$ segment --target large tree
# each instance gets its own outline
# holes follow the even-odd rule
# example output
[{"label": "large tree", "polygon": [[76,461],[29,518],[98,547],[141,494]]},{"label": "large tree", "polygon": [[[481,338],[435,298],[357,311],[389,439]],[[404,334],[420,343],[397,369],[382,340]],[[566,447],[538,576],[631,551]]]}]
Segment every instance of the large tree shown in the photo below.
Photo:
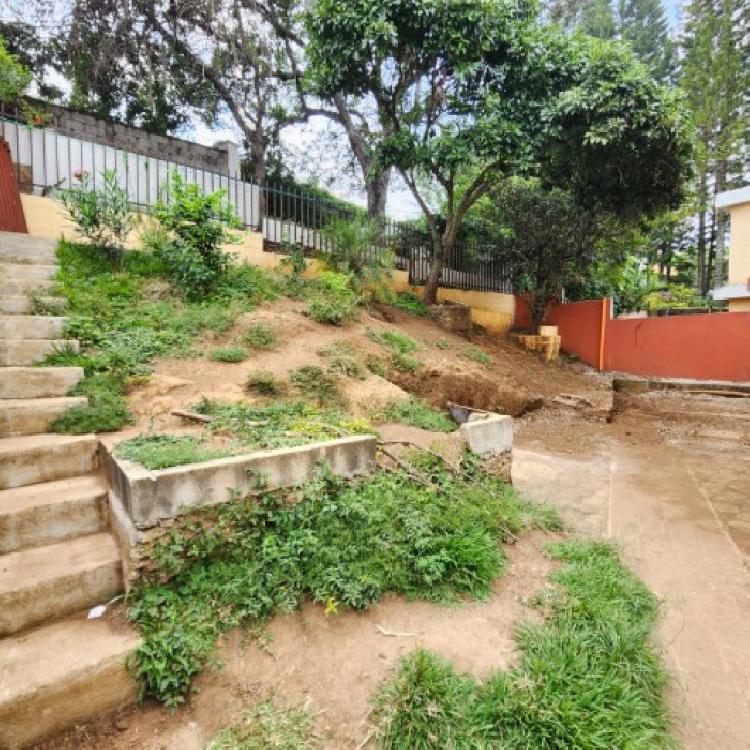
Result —
[{"label": "large tree", "polygon": [[674,96],[657,85],[626,47],[585,37],[561,35],[538,25],[535,3],[524,0],[466,0],[454,4],[409,0],[316,0],[307,17],[311,74],[322,96],[337,91],[356,96],[371,96],[376,103],[385,134],[378,145],[381,164],[397,168],[424,214],[432,240],[432,261],[424,292],[426,302],[434,303],[443,266],[455,247],[463,220],[469,210],[500,178],[515,173],[538,174],[547,187],[566,187],[582,207],[610,211],[619,216],[653,212],[680,204],[689,153],[682,112]]}]

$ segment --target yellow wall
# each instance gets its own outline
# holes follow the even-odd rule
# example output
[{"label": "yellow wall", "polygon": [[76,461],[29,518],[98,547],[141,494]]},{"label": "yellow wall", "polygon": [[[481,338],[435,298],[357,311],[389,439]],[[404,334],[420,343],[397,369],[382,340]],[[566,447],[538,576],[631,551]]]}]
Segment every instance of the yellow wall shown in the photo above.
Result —
[{"label": "yellow wall", "polygon": [[744,298],[746,299],[736,299],[728,301],[728,308],[729,312],[750,312],[750,299]]},{"label": "yellow wall", "polygon": [[729,207],[730,220],[729,257],[728,284],[747,284],[750,277],[750,202]]},{"label": "yellow wall", "polygon": [[[506,334],[513,324],[515,304],[514,295],[491,292],[480,292],[438,288],[438,301],[448,300],[466,305],[471,308],[472,321],[494,334]],[[49,198],[22,194],[21,198],[29,234],[54,239],[78,239],[74,225],[59,202]],[[268,269],[278,266],[284,256],[263,251],[263,239],[261,233],[247,231],[241,233],[241,243],[224,245],[226,250],[237,255],[239,260]],[[139,213],[136,217],[137,227],[130,233],[126,246],[131,249],[142,247],[141,234],[148,226],[150,218]],[[418,287],[409,287],[407,271],[395,271],[391,285],[396,291],[410,291],[421,297],[422,289]],[[320,268],[319,261],[308,261],[307,275],[314,275]]]}]

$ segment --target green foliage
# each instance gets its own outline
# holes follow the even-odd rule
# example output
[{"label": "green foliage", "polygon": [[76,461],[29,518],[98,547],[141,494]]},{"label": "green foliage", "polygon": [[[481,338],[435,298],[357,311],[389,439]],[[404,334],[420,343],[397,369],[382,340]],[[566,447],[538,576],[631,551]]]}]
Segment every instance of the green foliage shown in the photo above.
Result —
[{"label": "green foliage", "polygon": [[239,363],[247,359],[248,355],[247,350],[241,347],[228,347],[216,349],[211,353],[211,358],[215,361],[226,363]]},{"label": "green foliage", "polygon": [[421,399],[414,397],[410,397],[406,399],[389,401],[383,410],[377,416],[383,421],[403,423],[415,427],[432,431],[451,432],[457,429],[456,423],[445,414],[434,409]]},{"label": "green foliage", "polygon": [[662,309],[687,308],[704,306],[706,302],[694,289],[680,284],[668,284],[664,288],[652,291],[648,290],[643,299],[643,305],[645,309],[651,312]]},{"label": "green foliage", "polygon": [[425,317],[429,315],[429,307],[417,296],[410,292],[397,292],[395,296],[390,302],[393,306],[405,311],[416,316]]},{"label": "green foliage", "polygon": [[[89,396],[89,407],[77,407],[54,422],[54,429],[63,432],[109,431],[119,429],[131,420],[124,399],[128,381],[149,375],[151,360],[160,355],[189,355],[196,338],[206,331],[222,334],[229,329],[237,317],[274,293],[274,287],[265,273],[254,269],[237,277],[239,285],[232,292],[202,303],[185,302],[162,288],[154,299],[150,290],[164,270],[154,257],[139,251],[124,254],[122,270],[113,271],[111,264],[95,247],[61,242],[57,252],[60,269],[57,280],[61,295],[68,300],[66,335],[81,340],[81,354],[64,350],[51,353],[46,360],[48,364],[82,366],[87,376],[76,392]],[[230,275],[227,282],[236,278]]]},{"label": "green foliage", "polygon": [[173,171],[169,179],[167,203],[160,200],[154,208],[153,215],[159,223],[159,229],[150,232],[146,238],[147,245],[162,262],[167,274],[175,286],[190,300],[198,300],[215,293],[227,272],[231,256],[220,248],[223,243],[235,241],[237,237],[228,229],[240,227],[240,223],[226,199],[226,190],[221,190],[205,195],[197,184],[185,182],[177,171]]},{"label": "green foliage", "polygon": [[241,721],[222,731],[208,744],[207,750],[314,750],[320,746],[314,736],[312,719],[308,713],[302,709],[290,708],[281,710],[268,700],[255,705],[244,712]]},{"label": "green foliage", "polygon": [[450,602],[466,597],[483,598],[489,595],[493,579],[503,570],[504,560],[498,541],[502,534],[547,521],[537,516],[536,507],[520,499],[511,487],[479,472],[458,478],[448,473],[440,462],[422,460],[418,465],[435,483],[428,487],[403,472],[379,472],[352,483],[323,471],[296,494],[297,502],[287,503],[277,494],[240,499],[207,510],[207,522],[173,532],[156,552],[161,574],[172,576],[168,583],[149,582],[128,592],[129,613],[145,638],[132,664],[145,693],[174,706],[184,701],[193,676],[208,663],[219,634],[239,624],[260,624],[275,612],[295,610],[306,598],[325,605],[328,611],[366,608],[390,591],[433,601]]},{"label": "green foliage", "polygon": [[354,317],[359,299],[349,286],[349,277],[344,274],[331,271],[321,272],[316,281],[316,287],[309,301],[307,311],[308,315],[318,322],[340,325]]},{"label": "green foliage", "polygon": [[476,345],[470,345],[463,349],[460,355],[465,358],[476,362],[485,366],[488,366],[492,361],[490,356],[486,352]]},{"label": "green foliage", "polygon": [[165,434],[148,434],[128,439],[121,442],[116,446],[116,455],[124,459],[140,463],[149,470],[155,470],[205,461],[232,455],[232,451],[210,449],[203,438],[194,436],[176,436]]},{"label": "green foliage", "polygon": [[444,338],[437,339],[436,345],[439,349],[443,350],[447,350],[451,348],[451,343],[448,339]]},{"label": "green foliage", "polygon": [[367,354],[365,361],[365,365],[370,372],[382,378],[387,379],[388,373],[388,365],[384,358],[371,354]]},{"label": "green foliage", "polygon": [[419,350],[419,345],[407,335],[396,330],[388,330],[380,332],[372,330],[367,330],[367,337],[391,351],[393,354],[402,355],[407,355],[415,352]]},{"label": "green foliage", "polygon": [[307,398],[321,405],[331,405],[340,403],[341,396],[337,379],[318,366],[308,365],[299,368],[291,372],[289,378],[292,384]]},{"label": "green foliage", "polygon": [[246,328],[242,335],[242,341],[248,346],[254,349],[272,349],[276,346],[277,342],[276,334],[272,327],[266,324],[258,322],[251,325]]},{"label": "green foliage", "polygon": [[421,649],[404,659],[395,677],[383,686],[376,703],[380,742],[383,748],[486,747],[551,749],[556,748],[677,747],[668,732],[669,724],[663,695],[666,679],[664,667],[648,639],[657,614],[657,600],[633,574],[622,566],[614,549],[608,544],[573,540],[552,545],[551,555],[565,564],[549,576],[556,586],[535,598],[546,614],[544,623],[522,625],[517,636],[522,658],[517,668],[495,674],[482,683],[456,673],[447,662]]},{"label": "green foliage", "polygon": [[264,396],[281,396],[286,390],[286,385],[278,380],[274,373],[267,371],[255,370],[248,374],[245,385],[245,389],[249,392]]},{"label": "green foliage", "polygon": [[19,62],[18,58],[7,51],[4,41],[0,36],[0,100],[12,106],[18,106],[22,101],[22,95],[31,82],[31,72]]},{"label": "green foliage", "polygon": [[76,227],[77,232],[106,254],[115,262],[120,263],[126,239],[133,226],[133,221],[126,189],[121,186],[116,170],[106,170],[101,173],[99,188],[86,171],[80,171],[75,174],[79,182],[78,187],[58,191],[58,196]]},{"label": "green foliage", "polygon": [[347,355],[335,355],[329,359],[328,368],[330,373],[343,375],[347,377],[359,380],[363,380],[367,377],[365,369],[362,366],[355,358]]}]

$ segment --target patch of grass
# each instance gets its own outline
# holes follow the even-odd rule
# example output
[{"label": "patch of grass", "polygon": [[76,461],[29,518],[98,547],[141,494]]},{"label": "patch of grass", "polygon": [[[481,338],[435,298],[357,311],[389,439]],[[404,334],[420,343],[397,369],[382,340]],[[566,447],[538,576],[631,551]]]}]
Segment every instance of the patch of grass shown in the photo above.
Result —
[{"label": "patch of grass", "polygon": [[354,317],[359,300],[357,296],[349,286],[349,275],[330,271],[324,271],[314,281],[314,290],[309,299],[307,310],[307,314],[318,322],[336,325],[341,325]]},{"label": "patch of grass", "polygon": [[291,372],[289,377],[291,382],[300,392],[304,397],[322,405],[333,405],[341,403],[341,395],[337,379],[327,373],[319,366],[308,365],[299,368]]},{"label": "patch of grass", "polygon": [[421,362],[418,360],[408,355],[399,353],[394,353],[392,356],[392,363],[395,368],[401,372],[414,373],[421,367]]},{"label": "patch of grass", "polygon": [[[49,426],[49,431],[68,434],[85,434],[95,432],[115,431],[133,421],[125,403],[126,386],[121,377],[111,373],[95,373],[84,379],[72,390],[70,395],[87,396],[88,405],[73,407],[55,419]],[[80,361],[73,360],[78,367]],[[64,353],[59,354],[64,357]]]},{"label": "patch of grass", "polygon": [[318,353],[321,357],[327,358],[339,355],[348,356],[354,356],[356,353],[356,348],[351,342],[343,340],[336,340],[327,346],[319,350]]},{"label": "patch of grass", "polygon": [[368,354],[365,361],[365,365],[370,372],[382,378],[387,378],[388,372],[388,365],[384,358],[372,354]]},{"label": "patch of grass", "polygon": [[153,582],[129,589],[129,616],[136,622],[144,638],[132,662],[144,694],[155,696],[172,706],[183,702],[194,675],[209,662],[219,634],[239,624],[260,625],[277,611],[291,612],[308,599],[325,605],[331,615],[343,608],[365,609],[391,590],[410,597],[442,602],[488,597],[493,579],[503,571],[504,557],[499,542],[501,535],[538,522],[526,503],[522,503],[513,488],[469,465],[460,478],[446,471],[442,463],[426,457],[413,465],[433,482],[426,486],[404,471],[378,472],[353,482],[338,478],[325,469],[295,493],[291,504],[280,493],[267,493],[207,509],[205,523],[192,522],[185,530],[174,528],[155,550],[157,569]]},{"label": "patch of grass", "polygon": [[242,341],[248,346],[254,349],[273,349],[277,343],[277,339],[276,334],[272,327],[264,323],[259,322],[251,325],[246,328],[242,335]]},{"label": "patch of grass", "polygon": [[357,360],[350,356],[344,355],[336,355],[330,359],[328,366],[329,373],[340,374],[353,379],[364,380],[367,376],[364,368]]},{"label": "patch of grass", "polygon": [[397,292],[391,304],[395,307],[417,316],[424,317],[429,315],[429,307],[424,303],[422,299],[410,292]]},{"label": "patch of grass", "polygon": [[154,357],[167,354],[187,356],[193,352],[193,342],[207,330],[220,334],[227,331],[241,313],[253,309],[261,300],[273,298],[276,286],[267,273],[249,266],[230,267],[212,297],[196,302],[186,302],[167,285],[156,300],[150,294],[150,287],[159,282],[165,268],[152,254],[139,251],[125,253],[122,269],[114,269],[104,254],[89,246],[62,242],[58,246],[57,257],[60,268],[57,279],[60,294],[68,300],[66,335],[81,340],[82,353],[54,352],[46,359],[48,364],[74,364],[84,367],[87,379],[95,375],[112,377],[112,382],[121,384],[105,399],[103,388],[98,388],[96,401],[84,413],[78,407],[73,415],[56,420],[55,427],[58,431],[109,431],[121,428],[131,419],[124,399],[126,383],[149,374]]},{"label": "patch of grass", "polygon": [[575,540],[551,545],[551,556],[565,564],[549,576],[554,586],[535,599],[546,615],[543,624],[526,624],[519,629],[518,642],[522,655],[519,667],[495,674],[482,683],[457,673],[450,664],[437,656],[420,649],[402,661],[396,676],[384,685],[375,703],[380,745],[387,749],[448,747],[463,748],[533,748],[543,750],[566,748],[672,748],[677,746],[668,731],[668,719],[664,699],[665,669],[648,639],[657,614],[657,601],[640,580],[620,563],[616,551],[608,544]]},{"label": "patch of grass", "polygon": [[206,444],[205,440],[197,436],[177,436],[165,434],[155,434],[151,435],[143,435],[125,440],[119,443],[115,448],[116,455],[122,458],[139,463],[149,470],[155,470],[205,461],[232,455],[232,451],[224,451],[209,448]]},{"label": "patch of grass", "polygon": [[445,338],[441,338],[436,341],[436,345],[439,349],[444,350],[451,349],[452,346],[450,341]]},{"label": "patch of grass", "polygon": [[247,350],[241,347],[227,347],[214,350],[211,354],[211,358],[215,361],[226,363],[239,363],[247,359],[248,355]]},{"label": "patch of grass", "polygon": [[267,371],[255,370],[248,374],[245,385],[245,389],[249,392],[264,396],[281,396],[286,390],[286,384],[278,380],[274,373]]},{"label": "patch of grass", "polygon": [[279,709],[270,701],[264,701],[246,710],[240,722],[220,732],[208,746],[206,750],[314,750],[320,746],[313,732],[313,720],[306,711],[296,708]]},{"label": "patch of grass", "polygon": [[410,397],[406,399],[389,401],[378,416],[382,421],[397,422],[427,430],[446,432],[451,432],[457,429],[457,424],[444,413],[434,409],[421,399],[414,397]]},{"label": "patch of grass", "polygon": [[485,366],[489,365],[491,362],[491,357],[486,352],[476,345],[470,345],[462,350],[460,354],[461,357],[477,362]]},{"label": "patch of grass", "polygon": [[409,355],[419,350],[419,344],[407,335],[395,330],[388,330],[380,332],[372,330],[368,330],[367,335],[370,339],[381,345],[395,355]]}]

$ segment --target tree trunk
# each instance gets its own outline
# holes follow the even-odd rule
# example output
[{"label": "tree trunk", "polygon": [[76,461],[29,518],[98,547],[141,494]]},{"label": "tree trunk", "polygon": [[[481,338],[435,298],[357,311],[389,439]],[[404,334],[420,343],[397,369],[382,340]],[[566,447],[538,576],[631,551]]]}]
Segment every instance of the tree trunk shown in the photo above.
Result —
[{"label": "tree trunk", "polygon": [[707,293],[707,258],[706,235],[706,206],[707,176],[704,172],[700,178],[698,193],[699,205],[697,246],[697,255],[696,286],[702,297]]},{"label": "tree trunk", "polygon": [[533,290],[531,297],[531,317],[531,329],[534,334],[539,331],[539,327],[543,324],[548,305],[548,295],[542,290]]},{"label": "tree trunk", "polygon": [[365,171],[365,184],[367,199],[367,208],[369,217],[375,219],[379,219],[385,216],[385,210],[387,197],[387,193],[390,181],[391,171],[388,169],[382,171],[372,178],[368,177],[368,173]]},{"label": "tree trunk", "polygon": [[423,301],[429,305],[437,303],[437,293],[441,274],[443,268],[446,250],[443,239],[439,233],[433,233],[432,239],[433,251],[433,257],[423,293]]},{"label": "tree trunk", "polygon": [[[713,278],[712,288],[718,288],[724,285],[724,271],[726,228],[727,224],[727,213],[721,209],[717,209],[716,213],[715,234],[715,246],[714,259]],[[720,161],[717,166],[717,170],[715,182],[715,194],[721,192],[725,187],[726,183],[727,165],[726,161]]]}]

